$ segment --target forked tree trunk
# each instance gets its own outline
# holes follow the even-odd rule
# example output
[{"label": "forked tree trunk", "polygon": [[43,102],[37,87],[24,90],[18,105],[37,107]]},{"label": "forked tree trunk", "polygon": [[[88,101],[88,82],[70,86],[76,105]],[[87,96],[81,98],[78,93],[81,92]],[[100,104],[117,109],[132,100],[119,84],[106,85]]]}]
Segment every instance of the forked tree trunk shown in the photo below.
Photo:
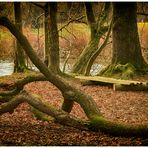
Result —
[{"label": "forked tree trunk", "polygon": [[[104,23],[108,13],[109,9],[110,3],[105,3],[104,9],[102,13],[102,19],[100,16],[100,19],[96,21],[95,17],[93,12],[92,5],[90,2],[86,2],[85,5],[86,13],[87,17],[87,21],[90,29],[90,40],[88,44],[79,57],[75,63],[72,70],[72,73],[82,74],[87,75],[89,75],[91,67],[96,58],[99,54],[102,51],[95,52],[100,49],[98,47],[102,34],[103,35],[108,30],[107,27],[104,27]],[[97,53],[94,57],[93,54],[96,52]]]},{"label": "forked tree trunk", "polygon": [[110,36],[112,25],[112,20],[108,29],[108,32],[104,41],[101,46],[96,49],[91,55],[88,60],[88,63],[87,61],[85,68],[86,66],[85,75],[89,75],[90,73],[91,68],[95,60],[105,47],[107,44],[108,40]]},{"label": "forked tree trunk", "polygon": [[[25,62],[25,57],[24,52],[21,46],[17,40],[16,42],[15,57],[14,64],[15,64],[14,68],[14,72],[25,72],[23,71],[27,68]],[[19,2],[14,2],[14,6],[15,18],[15,22],[16,26],[20,31],[21,33],[22,31],[22,22],[21,7],[21,3]]]},{"label": "forked tree trunk", "polygon": [[113,48],[112,63],[118,63],[123,64],[130,63],[135,67],[139,69],[141,69],[143,68],[145,63],[143,58],[142,55],[141,50],[138,33],[136,15],[136,3],[130,2],[132,3],[122,2],[117,2],[113,3],[113,27],[112,31],[113,39]]}]

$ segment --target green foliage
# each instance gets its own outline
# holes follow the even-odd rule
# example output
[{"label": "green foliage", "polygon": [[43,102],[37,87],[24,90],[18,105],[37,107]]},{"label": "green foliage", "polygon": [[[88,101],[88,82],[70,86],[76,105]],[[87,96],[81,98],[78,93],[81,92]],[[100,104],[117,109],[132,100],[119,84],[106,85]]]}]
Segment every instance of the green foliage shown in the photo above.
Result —
[{"label": "green foliage", "polygon": [[4,31],[3,32],[0,28],[0,40],[5,40],[11,38],[11,36],[10,32]]}]

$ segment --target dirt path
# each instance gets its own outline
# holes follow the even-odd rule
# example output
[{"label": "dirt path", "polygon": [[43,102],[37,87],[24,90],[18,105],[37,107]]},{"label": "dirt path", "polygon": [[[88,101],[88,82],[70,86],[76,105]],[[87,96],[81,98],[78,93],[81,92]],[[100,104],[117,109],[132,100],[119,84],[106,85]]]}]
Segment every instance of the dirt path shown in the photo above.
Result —
[{"label": "dirt path", "polygon": [[[43,122],[35,119],[29,111],[29,106],[24,103],[17,108],[13,114],[6,113],[0,116],[0,145],[4,146],[7,145],[14,145],[12,146],[19,145],[48,145],[52,146],[56,145],[60,146],[61,145],[75,145],[79,146],[81,145],[102,146],[127,145],[125,146],[132,145],[148,145],[148,139],[136,138],[133,137],[129,138],[114,137],[105,134],[101,132],[83,131],[78,130],[71,127],[63,126],[58,124],[52,123]],[[128,92],[114,91],[110,88],[106,87],[94,86],[82,86],[78,83],[76,87],[90,95],[94,98],[99,107],[102,114],[107,118],[111,120],[116,120],[123,123],[128,124],[148,124],[148,92]],[[57,107],[60,107],[62,103],[62,95],[51,83],[47,82],[35,82],[25,86],[25,89],[30,91],[34,93],[40,94],[44,99],[44,100]],[[75,103],[72,113],[82,118],[86,118],[86,117],[79,105]]]}]

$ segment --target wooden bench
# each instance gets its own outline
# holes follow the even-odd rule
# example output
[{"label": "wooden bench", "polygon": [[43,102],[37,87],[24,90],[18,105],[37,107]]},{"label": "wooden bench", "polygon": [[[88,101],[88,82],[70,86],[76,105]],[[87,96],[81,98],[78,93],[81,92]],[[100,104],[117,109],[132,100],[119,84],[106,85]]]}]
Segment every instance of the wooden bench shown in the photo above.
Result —
[{"label": "wooden bench", "polygon": [[77,78],[81,80],[96,82],[98,82],[97,84],[101,83],[100,84],[102,85],[103,83],[104,85],[108,84],[112,85],[114,90],[124,90],[128,91],[126,90],[142,91],[147,91],[148,89],[148,82],[144,82],[131,80],[124,80],[112,78],[97,76],[75,76],[75,78]]}]

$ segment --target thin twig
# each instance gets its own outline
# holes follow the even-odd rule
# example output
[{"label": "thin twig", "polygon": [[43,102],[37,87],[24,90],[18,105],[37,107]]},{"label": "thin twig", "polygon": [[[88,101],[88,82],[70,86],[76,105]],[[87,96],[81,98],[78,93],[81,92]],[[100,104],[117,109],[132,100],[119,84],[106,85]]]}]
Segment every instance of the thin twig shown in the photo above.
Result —
[{"label": "thin twig", "polygon": [[57,31],[62,31],[64,29],[68,26],[69,26],[70,23],[77,22],[82,19],[86,17],[87,16],[82,16],[76,19],[70,19],[70,21],[68,22]]}]

